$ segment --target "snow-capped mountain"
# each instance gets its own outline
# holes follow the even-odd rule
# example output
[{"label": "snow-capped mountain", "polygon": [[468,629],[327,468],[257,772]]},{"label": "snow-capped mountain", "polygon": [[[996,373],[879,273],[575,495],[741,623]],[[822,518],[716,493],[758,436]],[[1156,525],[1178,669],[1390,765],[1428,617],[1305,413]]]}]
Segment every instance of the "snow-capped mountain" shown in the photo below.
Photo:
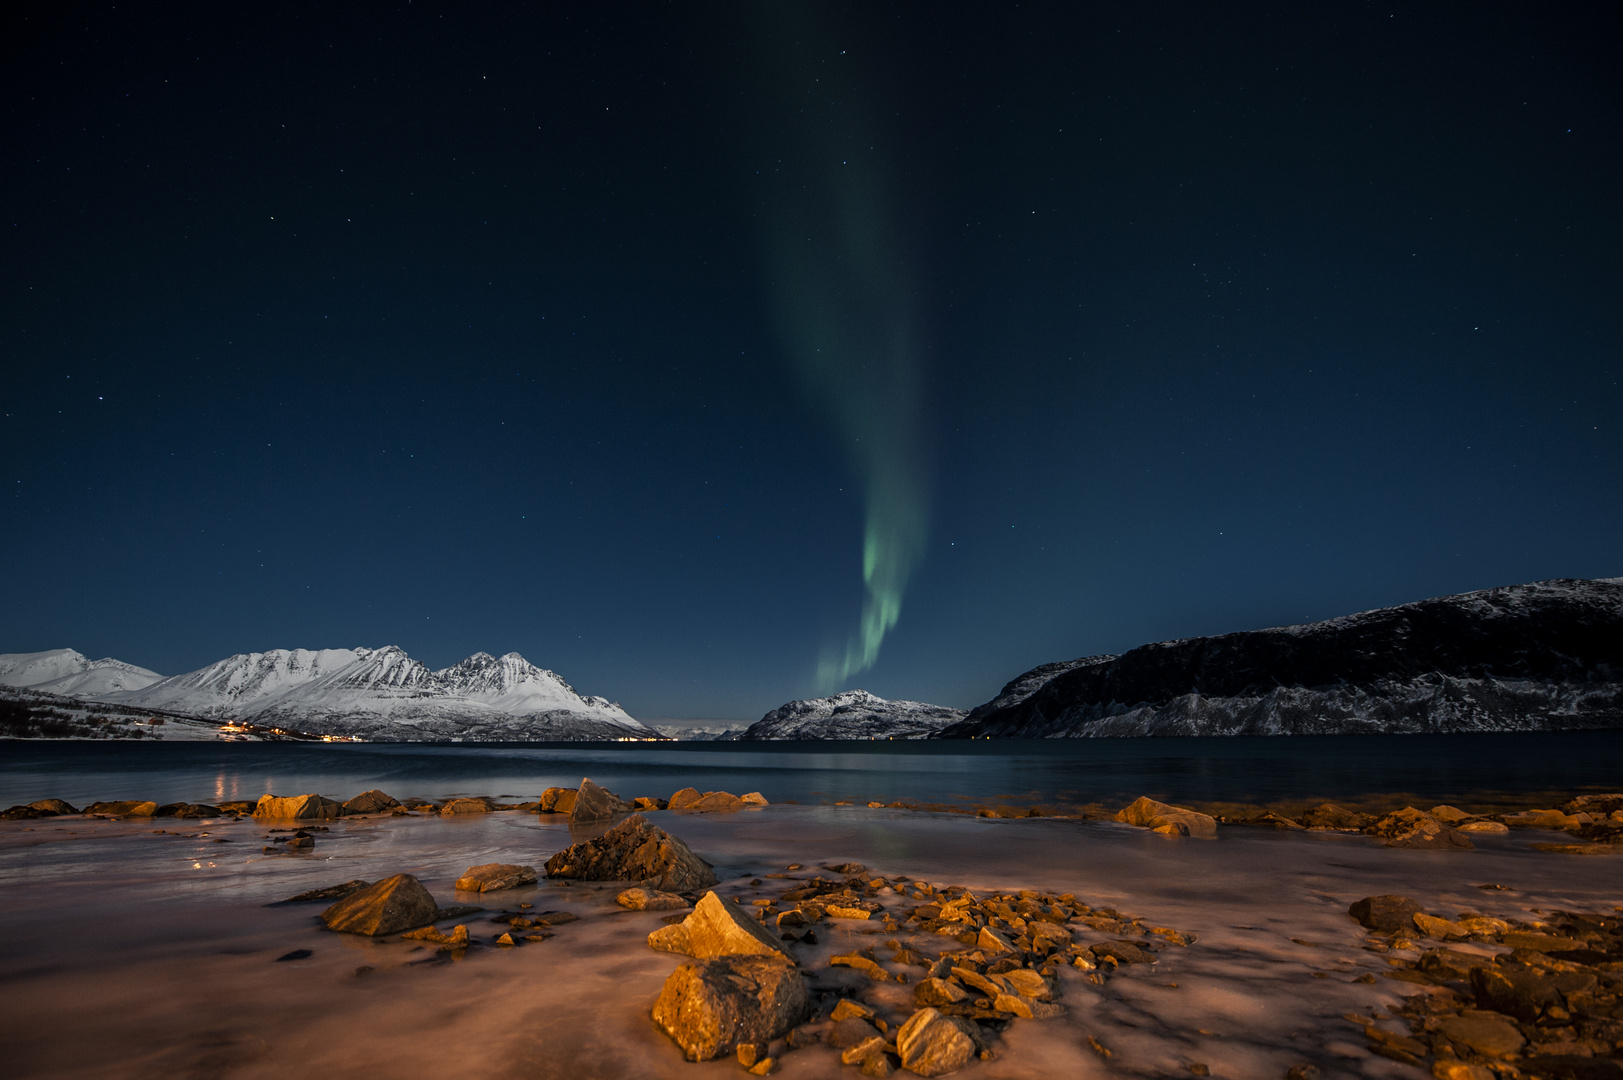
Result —
[{"label": "snow-capped mountain", "polygon": [[0,654],[0,686],[30,689],[72,697],[95,697],[114,692],[139,690],[159,681],[163,676],[149,670],[111,658],[92,661],[73,649],[57,649],[42,652],[21,654]]},{"label": "snow-capped mountain", "polygon": [[592,740],[660,737],[604,698],[579,696],[563,679],[513,653],[497,658],[480,652],[451,667],[435,672],[393,646],[373,649],[281,650],[236,655],[192,672],[163,679],[136,690],[102,695],[99,700],[202,717],[238,720],[323,734],[358,735],[370,740]]},{"label": "snow-capped mountain", "polygon": [[859,688],[820,698],[792,701],[770,712],[736,737],[740,740],[785,740],[912,739],[927,738],[966,717],[965,711],[921,702],[885,700]]},{"label": "snow-capped mountain", "polygon": [[1047,665],[1016,678],[995,698],[940,734],[944,738],[1397,733],[1540,730],[1623,727],[1623,579],[1578,580],[1562,579],[1443,597],[1308,624],[1149,644],[1122,654]]}]

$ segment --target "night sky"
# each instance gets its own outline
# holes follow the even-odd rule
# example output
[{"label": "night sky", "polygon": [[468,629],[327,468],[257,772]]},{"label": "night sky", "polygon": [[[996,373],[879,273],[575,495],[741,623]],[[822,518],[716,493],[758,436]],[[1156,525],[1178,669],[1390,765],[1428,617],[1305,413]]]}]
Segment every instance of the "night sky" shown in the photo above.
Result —
[{"label": "night sky", "polygon": [[512,649],[642,716],[754,718],[782,702],[839,687],[971,707],[1032,665],[1172,638],[1305,621],[1429,596],[1547,578],[1623,575],[1623,63],[1615,4],[994,4],[462,5],[23,5],[4,16],[4,205],[0,653],[69,647],[174,674],[244,650],[395,644],[434,667]]}]

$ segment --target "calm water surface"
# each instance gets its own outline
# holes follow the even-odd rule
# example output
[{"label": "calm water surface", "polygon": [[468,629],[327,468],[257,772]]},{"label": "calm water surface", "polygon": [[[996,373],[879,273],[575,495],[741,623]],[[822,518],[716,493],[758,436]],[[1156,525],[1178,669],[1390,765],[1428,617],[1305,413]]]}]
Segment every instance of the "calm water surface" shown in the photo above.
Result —
[{"label": "calm water surface", "polygon": [[1452,802],[1532,804],[1548,793],[1623,790],[1623,731],[1438,736],[1360,736],[999,741],[995,742],[852,742],[604,744],[324,744],[0,742],[0,807],[52,796],[79,803],[100,799],[216,801],[308,792],[343,798],[377,786],[398,797],[474,794],[531,799],[548,786],[574,786],[586,775],[625,796],[665,796],[682,787],[764,793],[771,802],[879,801],[986,802],[1004,798],[1022,802],[1119,805],[1142,794],[1180,802],[1286,804],[1312,800],[1387,802],[1406,796]]}]

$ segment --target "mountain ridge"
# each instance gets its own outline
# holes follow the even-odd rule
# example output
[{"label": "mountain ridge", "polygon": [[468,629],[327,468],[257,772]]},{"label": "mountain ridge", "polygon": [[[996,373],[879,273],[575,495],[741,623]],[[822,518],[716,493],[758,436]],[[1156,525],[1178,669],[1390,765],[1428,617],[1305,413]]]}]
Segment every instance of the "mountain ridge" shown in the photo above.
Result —
[{"label": "mountain ridge", "polygon": [[819,698],[794,700],[770,711],[735,737],[739,741],[882,739],[925,739],[966,716],[963,710],[914,701],[882,699],[864,690],[854,689]]}]

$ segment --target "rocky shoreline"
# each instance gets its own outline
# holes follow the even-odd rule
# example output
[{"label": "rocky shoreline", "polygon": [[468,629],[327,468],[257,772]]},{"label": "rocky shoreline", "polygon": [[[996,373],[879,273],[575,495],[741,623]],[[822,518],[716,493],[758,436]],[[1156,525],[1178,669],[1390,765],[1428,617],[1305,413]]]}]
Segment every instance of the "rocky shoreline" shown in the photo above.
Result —
[{"label": "rocky shoreline", "polygon": [[[666,798],[622,799],[587,779],[577,789],[550,788],[533,802],[503,804],[483,797],[402,801],[375,789],[342,802],[314,794],[225,803],[98,802],[81,810],[55,799],[7,811],[20,830],[50,819],[182,819],[208,828],[249,819],[265,826],[266,853],[311,859],[346,818],[385,828],[390,820],[528,812],[568,821],[579,839],[538,866],[480,862],[456,877],[454,903],[443,905],[409,872],[307,890],[281,904],[321,904],[324,929],[374,940],[383,950],[353,973],[361,979],[384,967],[444,964],[538,945],[610,916],[598,896],[614,899],[612,910],[664,920],[651,931],[624,930],[623,946],[681,955],[645,1016],[669,1037],[673,1052],[694,1062],[730,1056],[746,1072],[765,1075],[802,1057],[859,1075],[937,1075],[1019,1057],[1020,1024],[1058,1021],[1116,995],[1115,979],[1144,980],[1172,952],[1202,948],[1188,928],[1156,925],[1092,896],[1005,886],[973,889],[850,863],[793,864],[743,880],[718,881],[713,867],[665,828],[689,817],[766,806],[762,796],[683,789]],[[1385,964],[1381,977],[1419,990],[1386,1014],[1347,1012],[1373,1054],[1450,1079],[1623,1077],[1622,939],[1617,912],[1430,910],[1406,896],[1382,894],[1353,903],[1349,917],[1367,932],[1361,948]],[[1567,842],[1529,845],[1541,854],[1610,853],[1623,826],[1623,795],[1581,795],[1537,812],[1475,814],[1453,807],[1401,808],[1378,816],[1327,804],[1302,812],[1211,815],[1142,797],[1111,816],[1167,843],[1200,844],[1224,834],[1336,832],[1367,835],[1373,845],[1466,859],[1478,840],[1527,829],[1563,831]],[[1085,1040],[1096,1061],[1114,1069],[1111,1029],[1095,1025]],[[320,944],[310,937],[276,959],[307,960]],[[1319,1075],[1313,1054],[1289,1068],[1296,1079]],[[1352,981],[1375,984],[1378,975],[1366,969]]]}]

